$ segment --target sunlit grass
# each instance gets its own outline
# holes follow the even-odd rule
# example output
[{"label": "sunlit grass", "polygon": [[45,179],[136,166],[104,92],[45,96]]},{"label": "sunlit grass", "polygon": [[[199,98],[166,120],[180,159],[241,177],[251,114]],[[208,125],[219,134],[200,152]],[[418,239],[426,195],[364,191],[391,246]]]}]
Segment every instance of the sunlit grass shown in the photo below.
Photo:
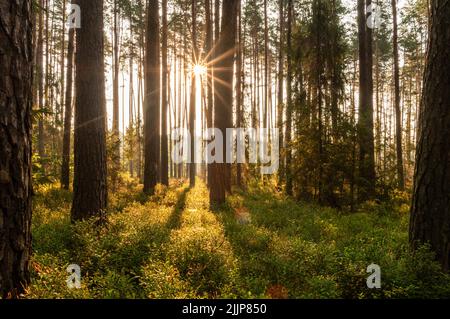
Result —
[{"label": "sunlit grass", "polygon": [[[264,186],[252,183],[245,192],[237,190],[220,211],[212,212],[209,208],[208,189],[200,179],[195,188],[189,189],[187,184],[173,181],[170,187],[158,186],[155,195],[148,197],[141,195],[142,186],[128,179],[128,185],[111,194],[107,225],[99,230],[91,221],[69,224],[71,194],[51,185],[39,186],[34,203],[32,281],[27,298],[268,298],[330,298],[437,297],[448,296],[450,292],[450,277],[439,272],[439,267],[425,248],[414,256],[408,253],[407,218],[401,197],[392,205],[369,203],[357,213],[351,214],[324,207],[296,202]],[[366,266],[374,262],[382,266],[382,290],[368,290],[365,284]],[[82,271],[82,290],[67,289],[65,267],[73,263],[80,264]]]}]

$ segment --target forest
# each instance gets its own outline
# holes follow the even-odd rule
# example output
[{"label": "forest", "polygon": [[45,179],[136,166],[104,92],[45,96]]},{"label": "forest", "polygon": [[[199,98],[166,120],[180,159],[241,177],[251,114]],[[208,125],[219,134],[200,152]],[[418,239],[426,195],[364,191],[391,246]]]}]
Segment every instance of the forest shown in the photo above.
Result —
[{"label": "forest", "polygon": [[441,0],[0,0],[0,299],[425,299],[450,298],[450,1]]}]

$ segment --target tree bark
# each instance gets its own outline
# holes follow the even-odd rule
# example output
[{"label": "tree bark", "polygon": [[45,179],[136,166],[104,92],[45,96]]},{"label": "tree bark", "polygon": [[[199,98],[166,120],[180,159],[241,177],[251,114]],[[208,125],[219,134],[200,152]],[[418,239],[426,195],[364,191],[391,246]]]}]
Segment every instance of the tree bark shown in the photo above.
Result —
[{"label": "tree bark", "polygon": [[[213,23],[211,11],[211,0],[205,0],[205,10],[206,20],[205,18],[206,31],[205,48],[207,56],[206,58],[207,70],[207,109],[206,114],[207,128],[212,128],[213,126],[213,67],[211,64],[213,60],[214,53],[213,52]],[[207,181],[208,187],[211,183],[211,165],[207,163]]]},{"label": "tree bark", "polygon": [[65,112],[64,125],[63,148],[62,164],[61,175],[61,184],[62,188],[68,190],[70,182],[70,159],[71,137],[72,108],[72,103],[73,71],[74,49],[75,31],[74,27],[69,30],[67,62],[66,85],[65,98]]},{"label": "tree bark", "polygon": [[168,65],[167,56],[168,36],[167,13],[167,0],[163,0],[162,3],[162,114],[161,137],[161,184],[168,186],[169,184],[168,169],[169,171],[168,156],[168,134],[167,130],[168,90]]},{"label": "tree bark", "polygon": [[0,113],[0,256],[0,298],[17,298],[24,291],[30,280],[29,265],[29,260],[31,252],[31,219],[32,213],[31,198],[32,194],[31,173],[31,117],[33,94],[32,90],[33,74],[33,59],[32,0],[19,0],[15,1],[1,0],[0,5],[0,103],[2,111]]},{"label": "tree bark", "polygon": [[[196,75],[192,70],[191,79],[190,106],[189,111],[189,121],[190,145],[191,152],[189,168],[190,187],[194,187],[195,185],[196,166],[195,159],[195,130],[196,108],[196,95],[197,91],[196,84],[197,80]],[[196,0],[192,0],[192,43],[193,48],[192,53],[192,64],[197,64],[198,54],[196,44],[197,39],[196,34]]]},{"label": "tree bark", "polygon": [[[293,78],[291,51],[292,53],[292,30],[293,8],[293,0],[288,0],[288,16],[287,39],[287,49],[288,53],[287,58],[287,99],[286,116],[287,114],[286,123],[286,143],[291,142],[292,128],[292,76]],[[286,145],[286,165],[285,169],[286,177],[286,195],[293,195],[293,183],[291,163],[292,163],[292,154],[290,145]]]},{"label": "tree bark", "polygon": [[360,201],[364,201],[373,197],[375,192],[375,174],[374,151],[373,114],[373,103],[372,56],[372,31],[367,25],[366,6],[371,5],[371,0],[358,0],[358,28],[359,50],[360,75],[359,102],[358,136],[359,140],[359,183],[358,193]]},{"label": "tree bark", "polygon": [[106,111],[103,38],[103,0],[76,0],[81,10],[81,28],[77,29],[76,40],[76,93],[75,118],[74,158],[75,162],[74,173],[74,190],[72,210],[72,220],[74,221],[92,217],[103,218],[107,203],[107,192],[106,141],[105,127],[106,123]]},{"label": "tree bark", "polygon": [[157,0],[151,0],[148,2],[147,15],[147,26],[146,39],[145,97],[144,108],[145,118],[144,129],[145,157],[144,180],[144,192],[148,194],[153,194],[155,186],[159,181],[160,151],[161,144],[160,141],[160,76],[161,71],[160,62],[159,9]]},{"label": "tree bark", "polygon": [[411,211],[410,230],[410,243],[415,250],[423,243],[429,243],[436,254],[436,258],[441,264],[444,270],[448,271],[450,264],[450,126],[450,66],[448,62],[450,58],[450,35],[449,31],[450,27],[450,2],[441,0],[432,0],[431,5],[431,28],[420,110],[418,126],[418,138],[414,179],[414,187]]},{"label": "tree bark", "polygon": [[[42,112],[44,109],[44,70],[43,66],[44,62],[44,56],[43,49],[44,41],[43,37],[44,29],[44,0],[40,0],[39,5],[39,14],[38,23],[39,25],[37,51],[37,64],[36,68],[37,68],[39,99],[39,110]],[[44,118],[42,113],[41,113],[38,120],[38,154],[41,161],[45,157],[44,128]]]},{"label": "tree bark", "polygon": [[[284,79],[284,27],[285,23],[284,14],[284,0],[279,0],[279,10],[280,30],[279,45],[278,68],[278,94],[277,101],[278,99],[277,118],[277,125],[279,132],[280,145],[284,148],[283,131],[283,115],[284,107],[283,103],[284,93],[284,87],[283,83]],[[278,187],[281,187],[284,180],[284,157],[283,154],[279,164]]]},{"label": "tree bark", "polygon": [[[239,128],[243,127],[243,111],[243,101],[242,86],[244,82],[243,65],[243,53],[242,24],[242,4],[239,0],[238,5],[238,29],[237,33],[238,41],[237,53],[236,80],[236,127]],[[236,181],[238,187],[242,187],[242,164],[237,162],[236,171]]]},{"label": "tree bark", "polygon": [[396,119],[396,140],[397,170],[398,186],[400,190],[404,190],[404,174],[403,161],[402,138],[402,117],[400,103],[400,78],[399,63],[398,40],[397,10],[397,0],[392,0],[393,26],[393,44],[394,66],[394,73],[395,95],[394,100]]},{"label": "tree bark", "polygon": [[[236,39],[237,12],[238,0],[223,1],[222,8],[222,18],[221,31],[217,46],[217,56],[223,57],[216,62],[215,71],[215,77],[219,80],[215,82],[215,104],[214,111],[216,124],[216,128],[221,130],[225,137],[227,127],[232,129],[233,81],[233,67]],[[229,165],[227,163],[213,163],[212,167],[214,184],[213,182],[210,189],[210,201],[212,205],[224,203],[226,192],[230,183]],[[226,157],[226,143],[223,143],[223,147],[224,162]]]}]

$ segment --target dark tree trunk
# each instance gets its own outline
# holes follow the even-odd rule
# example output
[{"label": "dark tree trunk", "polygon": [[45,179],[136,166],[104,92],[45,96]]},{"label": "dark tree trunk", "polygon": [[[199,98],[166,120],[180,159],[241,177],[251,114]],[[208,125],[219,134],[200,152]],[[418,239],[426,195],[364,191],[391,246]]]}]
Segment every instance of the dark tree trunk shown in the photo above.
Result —
[{"label": "dark tree trunk", "polygon": [[396,144],[397,166],[397,171],[398,185],[399,189],[404,190],[404,178],[403,161],[402,138],[402,117],[400,103],[400,80],[399,63],[398,40],[397,12],[397,0],[392,0],[393,24],[393,44],[394,66],[395,97],[394,106],[395,104],[396,124]]},{"label": "dark tree trunk", "polygon": [[[292,60],[291,56],[292,46],[292,30],[293,8],[293,1],[289,0],[288,5],[288,17],[287,40],[287,49],[288,53],[287,64],[287,89],[286,128],[286,135],[285,139],[287,144],[291,141],[292,129],[292,76]],[[293,195],[293,186],[292,169],[291,165],[292,161],[292,154],[290,145],[286,145],[286,165],[285,169],[286,177],[286,191],[287,195]]]},{"label": "dark tree trunk", "polygon": [[372,198],[375,191],[375,174],[374,151],[373,114],[373,91],[372,68],[372,31],[367,25],[366,6],[370,5],[371,0],[358,0],[358,28],[359,50],[360,73],[359,104],[359,121],[358,126],[359,148],[360,151],[359,156],[359,200],[362,201]]},{"label": "dark tree trunk", "polygon": [[417,249],[420,243],[429,243],[436,254],[436,258],[441,263],[444,270],[448,271],[450,264],[450,131],[450,66],[448,62],[450,58],[450,19],[450,2],[441,0],[433,0],[431,8],[431,25],[429,45],[424,76],[423,92],[419,117],[414,189],[412,202],[410,228],[410,240],[413,248]]},{"label": "dark tree trunk", "polygon": [[[207,69],[208,74],[207,75],[207,109],[206,114],[207,128],[213,128],[213,67],[210,62],[213,61],[213,29],[211,9],[211,0],[205,0],[205,13],[206,17],[205,21],[206,29],[205,50],[207,55],[206,59]],[[207,163],[207,183],[209,187],[211,180],[211,165]]]},{"label": "dark tree trunk", "polygon": [[114,0],[114,48],[113,52],[114,58],[113,81],[113,132],[118,135],[119,133],[119,77],[118,79],[119,71],[119,51],[118,18],[118,12],[117,1],[119,0]]},{"label": "dark tree trunk", "polygon": [[67,57],[68,64],[67,65],[66,83],[65,102],[64,134],[63,139],[63,154],[62,159],[61,180],[61,184],[62,188],[68,190],[70,182],[70,158],[71,136],[72,107],[73,70],[74,50],[75,29],[71,28],[69,32],[68,52]]},{"label": "dark tree trunk", "polygon": [[76,31],[76,88],[74,156],[75,165],[74,170],[74,190],[72,212],[72,220],[79,220],[91,217],[104,217],[104,212],[107,206],[107,192],[106,141],[105,129],[106,123],[106,114],[103,35],[103,0],[76,0],[81,10],[81,19],[82,27]]},{"label": "dark tree trunk", "polygon": [[[233,83],[233,69],[234,55],[232,53],[236,43],[237,8],[239,4],[237,0],[223,1],[222,8],[222,20],[221,31],[217,46],[217,56],[224,56],[216,62],[215,71],[215,77],[219,80],[215,82],[215,105],[214,109],[215,119],[215,127],[221,130],[225,138],[226,128],[232,128]],[[221,204],[225,202],[225,198],[226,192],[230,183],[229,165],[227,163],[212,163],[213,178],[213,182],[210,188],[210,200],[211,204]],[[223,150],[224,162],[226,158],[226,143],[223,143]]]},{"label": "dark tree trunk", "polygon": [[32,4],[32,0],[0,0],[0,41],[1,45],[0,54],[0,103],[1,107],[0,118],[0,261],[0,298],[17,298],[23,292],[29,282],[29,260],[31,252],[31,197],[32,193],[31,176],[31,125],[33,69],[32,65],[33,57]]},{"label": "dark tree trunk", "polygon": [[[238,41],[237,53],[236,82],[236,127],[239,128],[243,127],[243,102],[242,87],[244,78],[243,69],[243,59],[242,24],[242,4],[239,0],[238,5],[238,29],[237,33]],[[237,162],[236,169],[236,182],[238,187],[242,187],[242,164]]]},{"label": "dark tree trunk", "polygon": [[168,36],[167,13],[167,0],[163,0],[162,3],[162,114],[161,137],[161,184],[168,186],[169,184],[168,169],[169,171],[168,146],[167,118],[168,102],[168,65],[167,56]]},{"label": "dark tree trunk", "polygon": [[121,164],[121,139],[119,125],[119,85],[120,51],[119,43],[120,41],[119,31],[120,17],[120,10],[118,6],[118,0],[114,0],[113,5],[113,55],[112,71],[113,81],[113,107],[112,130],[112,148],[111,152],[112,162],[111,179],[112,185],[112,189],[117,189],[118,177]]},{"label": "dark tree trunk", "polygon": [[[189,168],[190,187],[194,187],[195,185],[196,166],[195,159],[195,130],[196,108],[196,76],[194,72],[192,72],[191,77],[190,107],[189,112],[189,132],[191,136],[190,144],[191,154]],[[196,41],[197,40],[196,35],[196,0],[192,0],[192,43],[193,47],[192,56],[192,64],[197,63],[198,55]]]},{"label": "dark tree trunk", "polygon": [[[285,146],[284,145],[283,136],[283,113],[284,109],[283,100],[284,95],[283,92],[284,87],[283,83],[284,79],[284,27],[285,23],[284,14],[284,0],[279,0],[279,11],[280,29],[279,46],[278,69],[278,95],[277,122],[277,126],[279,130],[279,138],[281,147]],[[278,187],[282,186],[284,178],[284,155],[280,160],[279,166],[278,183]]]},{"label": "dark tree trunk", "polygon": [[145,157],[144,180],[144,192],[148,194],[152,194],[156,185],[159,181],[160,151],[160,81],[160,45],[159,9],[157,0],[152,0],[148,1],[147,18],[145,68],[145,91],[144,114],[145,119],[144,128],[144,147]]},{"label": "dark tree trunk", "polygon": [[[38,20],[39,26],[37,46],[37,64],[36,68],[37,68],[39,99],[39,110],[42,111],[44,110],[44,70],[43,66],[44,62],[44,56],[43,49],[44,41],[43,37],[44,29],[44,0],[40,0],[39,5],[39,16]],[[45,157],[44,130],[44,123],[43,114],[40,114],[38,121],[38,154],[41,160]]]}]

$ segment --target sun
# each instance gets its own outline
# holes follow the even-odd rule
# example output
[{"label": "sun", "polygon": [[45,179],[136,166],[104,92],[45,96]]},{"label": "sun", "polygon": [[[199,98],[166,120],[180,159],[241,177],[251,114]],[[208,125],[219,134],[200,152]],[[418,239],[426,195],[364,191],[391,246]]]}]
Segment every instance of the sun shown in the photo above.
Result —
[{"label": "sun", "polygon": [[201,76],[206,74],[207,72],[207,67],[203,65],[197,64],[193,66],[193,71],[196,76]]}]

